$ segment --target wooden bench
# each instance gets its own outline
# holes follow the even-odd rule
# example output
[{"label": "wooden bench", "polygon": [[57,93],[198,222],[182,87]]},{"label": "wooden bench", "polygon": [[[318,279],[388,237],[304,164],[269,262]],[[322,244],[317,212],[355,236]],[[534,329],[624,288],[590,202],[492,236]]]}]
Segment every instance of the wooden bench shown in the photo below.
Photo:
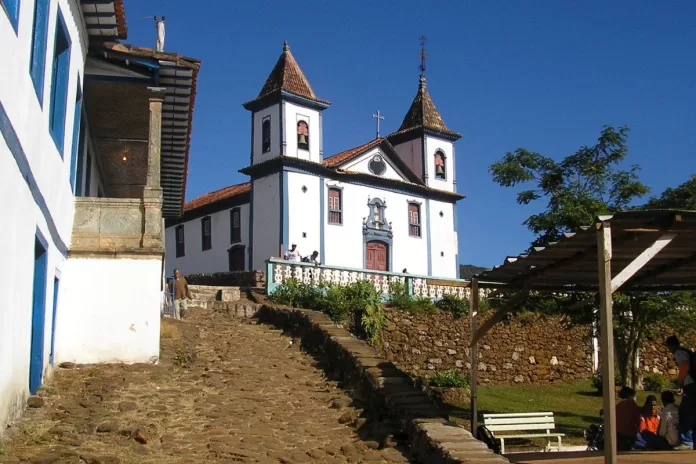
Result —
[{"label": "wooden bench", "polygon": [[[551,433],[555,428],[553,413],[549,412],[537,412],[533,413],[493,414],[483,414],[484,426],[494,435],[495,439],[500,440],[501,448],[501,454],[505,453],[505,439],[532,438],[549,438],[548,448],[551,448],[551,438],[557,438],[558,444],[558,450],[561,451],[561,438],[566,434],[558,433]],[[499,435],[498,432],[521,432],[512,434]],[[546,432],[529,433],[529,431],[542,431]]]}]

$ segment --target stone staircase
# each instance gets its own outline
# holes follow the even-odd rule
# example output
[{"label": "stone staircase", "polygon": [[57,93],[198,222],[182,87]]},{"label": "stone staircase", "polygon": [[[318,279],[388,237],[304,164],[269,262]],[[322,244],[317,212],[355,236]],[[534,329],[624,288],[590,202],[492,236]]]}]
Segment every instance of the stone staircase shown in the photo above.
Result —
[{"label": "stone staircase", "polygon": [[189,310],[204,309],[225,312],[233,316],[245,318],[251,317],[255,315],[258,309],[259,305],[251,301],[246,298],[246,292],[241,290],[240,287],[208,286],[198,285],[189,285],[189,289],[193,298],[189,303]]}]

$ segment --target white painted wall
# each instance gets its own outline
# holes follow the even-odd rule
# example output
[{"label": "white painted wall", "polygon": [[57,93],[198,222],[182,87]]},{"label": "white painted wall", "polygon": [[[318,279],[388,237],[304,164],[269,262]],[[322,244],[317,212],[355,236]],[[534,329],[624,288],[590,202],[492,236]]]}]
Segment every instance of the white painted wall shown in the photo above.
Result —
[{"label": "white painted wall", "polygon": [[[39,104],[29,72],[29,64],[32,40],[34,1],[24,0],[20,4],[18,33],[14,31],[4,11],[0,11],[0,60],[3,64],[0,74],[0,102],[18,139],[32,175],[32,187],[36,188],[47,205],[42,211],[32,195],[28,182],[19,168],[12,150],[5,138],[5,131],[0,137],[0,195],[5,199],[0,206],[0,214],[12,227],[0,227],[0,263],[0,381],[0,435],[5,431],[5,424],[19,416],[24,407],[28,389],[29,363],[31,338],[33,270],[35,233],[38,229],[48,243],[44,345],[44,365],[48,366],[51,344],[54,277],[59,274],[65,279],[64,258],[56,246],[56,239],[69,245],[74,211],[73,198],[69,179],[77,76],[82,74],[86,49],[81,14],[75,0],[55,0],[51,2],[48,25],[43,107]],[[51,87],[51,67],[58,7],[62,12],[72,42],[69,74],[63,157],[62,159],[48,130]],[[55,237],[48,226],[51,220],[55,225]],[[64,305],[59,301],[59,313]]]},{"label": "white painted wall", "polygon": [[[240,208],[241,232],[241,242],[231,243],[231,234],[230,213],[233,208],[228,208],[210,215],[211,219],[212,249],[202,251],[202,217],[190,220],[180,224],[184,226],[185,256],[176,258],[176,239],[175,232],[178,225],[166,228],[165,233],[166,267],[166,275],[171,276],[175,268],[180,269],[183,275],[208,272],[225,272],[229,270],[229,263],[228,250],[235,245],[244,245],[246,250],[249,245],[249,218],[250,206],[248,203],[236,207]],[[248,266],[248,255],[245,259],[245,266]]]},{"label": "white painted wall", "polygon": [[60,293],[61,304],[56,323],[56,336],[55,359],[56,363],[67,361],[80,363],[121,362],[129,363],[157,361],[159,356],[161,259],[90,259],[70,258],[64,264]]},{"label": "white painted wall", "polygon": [[[293,157],[316,162],[321,162],[320,147],[321,139],[319,118],[320,114],[318,110],[311,109],[288,102],[283,101],[283,119],[285,123],[285,156]],[[306,121],[309,125],[309,151],[298,149],[297,144],[297,123],[301,120]]]},{"label": "white painted wall", "polygon": [[[328,265],[357,268],[364,267],[364,243],[362,227],[363,219],[369,215],[368,199],[377,197],[386,201],[385,220],[392,223],[393,237],[393,266],[390,270],[399,272],[406,267],[409,273],[423,275],[427,274],[427,231],[425,219],[425,201],[422,197],[382,190],[375,188],[326,180],[325,185],[325,228],[324,235],[326,256],[324,262]],[[334,186],[343,188],[343,225],[328,224],[328,188]],[[410,237],[408,226],[408,201],[421,202],[421,238]]]},{"label": "white painted wall", "polygon": [[[280,155],[281,151],[281,143],[280,138],[281,130],[280,105],[276,104],[255,113],[253,113],[253,138],[252,142],[253,164],[257,164]],[[264,153],[262,151],[262,125],[263,121],[267,116],[270,117],[271,127],[271,151]]]},{"label": "white painted wall", "polygon": [[[315,250],[320,252],[320,217],[321,213],[320,208],[320,178],[314,175],[291,172],[287,172],[288,189],[288,235],[289,242],[285,246],[286,251],[292,243],[296,243],[302,257],[310,255]],[[306,186],[306,192],[301,191]]]},{"label": "white painted wall", "polygon": [[275,173],[262,178],[253,180],[252,194],[253,198],[253,247],[252,270],[266,270],[266,261],[270,257],[278,257],[280,249],[280,210],[281,206],[280,191],[280,176],[283,174]]},{"label": "white painted wall", "polygon": [[379,177],[404,181],[409,181],[400,170],[392,163],[390,159],[383,154],[379,148],[375,148],[342,167],[344,169],[349,171],[365,173],[372,175],[374,175],[369,168],[369,164],[375,155],[380,155],[382,158],[386,166],[386,171]]},{"label": "white painted wall", "polygon": [[451,203],[429,200],[430,210],[431,252],[432,276],[458,278],[458,267],[457,258],[458,248],[457,233],[454,229],[454,205]]},{"label": "white painted wall", "polygon": [[[453,144],[446,140],[430,136],[425,136],[425,151],[426,155],[425,159],[426,185],[435,189],[453,192],[455,190],[453,181],[454,177],[454,164],[453,166],[454,153]],[[435,171],[434,158],[435,154],[438,149],[442,150],[445,155],[446,179],[443,180],[435,177]]]}]

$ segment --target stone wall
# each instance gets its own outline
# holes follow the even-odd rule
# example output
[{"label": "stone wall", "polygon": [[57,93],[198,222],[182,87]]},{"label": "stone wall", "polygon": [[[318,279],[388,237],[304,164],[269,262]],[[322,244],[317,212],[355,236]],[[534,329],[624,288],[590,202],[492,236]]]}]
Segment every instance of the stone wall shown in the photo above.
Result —
[{"label": "stone wall", "polygon": [[190,274],[185,276],[189,284],[194,285],[199,285],[219,287],[225,287],[234,286],[238,287],[261,288],[265,288],[265,273],[262,271],[237,271],[233,272],[224,272],[212,273]]},{"label": "stone wall", "polygon": [[[591,378],[593,374],[593,349],[590,326],[569,327],[561,317],[543,317],[532,313],[524,316],[513,316],[496,325],[479,343],[478,366],[480,384],[497,385],[501,384],[569,382]],[[470,351],[468,346],[470,334],[470,321],[467,316],[456,320],[450,313],[439,312],[424,314],[414,314],[403,311],[388,309],[389,324],[383,334],[381,351],[391,361],[414,377],[428,377],[440,370],[457,368],[469,373],[470,368]],[[671,379],[677,374],[671,355],[665,347],[663,338],[644,342],[639,362],[643,373],[655,372]],[[690,347],[696,346],[696,332],[684,338],[683,344]],[[671,329],[663,329],[664,333],[671,334]]]},{"label": "stone wall", "polygon": [[[534,383],[564,382],[590,378],[592,374],[592,348],[589,327],[576,327],[569,330],[560,318],[542,318],[533,314],[522,319],[518,317],[498,324],[479,342],[479,378],[481,384]],[[470,335],[470,320],[466,317],[455,319],[451,313],[439,312],[418,315],[396,310],[388,310],[389,324],[383,334],[382,351],[386,357],[413,376],[427,377],[439,370],[457,368],[468,372],[470,368],[470,351],[468,347]]]}]

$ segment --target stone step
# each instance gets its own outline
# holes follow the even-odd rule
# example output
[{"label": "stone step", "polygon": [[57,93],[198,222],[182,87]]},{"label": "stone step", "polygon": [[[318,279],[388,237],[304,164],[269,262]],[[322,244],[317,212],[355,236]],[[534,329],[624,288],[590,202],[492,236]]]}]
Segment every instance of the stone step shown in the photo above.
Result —
[{"label": "stone step", "polygon": [[195,285],[189,285],[189,289],[192,295],[194,300],[211,302],[214,301],[239,301],[241,298],[241,291],[239,287],[219,287]]}]

